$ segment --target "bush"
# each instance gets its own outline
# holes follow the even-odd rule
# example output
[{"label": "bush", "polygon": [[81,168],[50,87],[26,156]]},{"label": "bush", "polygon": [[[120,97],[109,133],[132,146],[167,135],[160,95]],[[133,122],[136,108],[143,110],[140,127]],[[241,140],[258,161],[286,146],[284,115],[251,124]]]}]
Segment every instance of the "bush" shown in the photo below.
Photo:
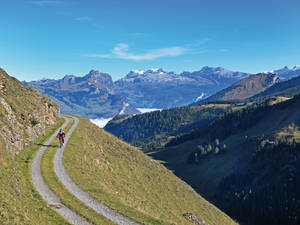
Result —
[{"label": "bush", "polygon": [[219,154],[220,150],[217,146],[215,149],[215,154]]},{"label": "bush", "polygon": [[37,125],[38,123],[39,125],[39,121],[34,117],[33,116],[30,120],[31,126],[33,127]]}]

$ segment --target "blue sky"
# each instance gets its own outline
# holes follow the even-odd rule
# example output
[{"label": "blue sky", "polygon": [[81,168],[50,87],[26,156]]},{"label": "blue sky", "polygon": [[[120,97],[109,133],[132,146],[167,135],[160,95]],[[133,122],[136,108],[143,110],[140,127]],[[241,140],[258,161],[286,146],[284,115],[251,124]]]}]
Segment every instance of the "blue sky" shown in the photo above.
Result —
[{"label": "blue sky", "polygon": [[67,74],[72,74],[81,76],[87,74],[89,70],[96,69],[111,74],[114,80],[124,76],[132,69],[162,68],[167,71],[173,71],[177,72],[198,70],[205,66],[221,66],[231,70],[255,73],[280,68],[286,65],[290,67],[300,64],[300,0],[290,0],[184,0],[72,0],[0,0],[0,67],[4,68],[9,74],[21,80],[32,80],[44,78],[59,78]]}]

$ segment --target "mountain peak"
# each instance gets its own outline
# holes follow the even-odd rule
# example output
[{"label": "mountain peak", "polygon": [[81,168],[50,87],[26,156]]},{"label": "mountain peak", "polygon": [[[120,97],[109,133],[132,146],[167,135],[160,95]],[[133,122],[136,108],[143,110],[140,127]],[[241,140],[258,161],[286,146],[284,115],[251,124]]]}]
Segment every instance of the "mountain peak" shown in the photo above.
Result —
[{"label": "mountain peak", "polygon": [[131,70],[130,73],[140,74],[141,75],[145,73],[145,70]]},{"label": "mountain peak", "polygon": [[294,67],[290,69],[286,66],[281,69],[275,70],[274,72],[278,74],[281,79],[286,80],[290,79],[294,77],[300,76],[300,67],[299,65],[295,65]]},{"label": "mountain peak", "polygon": [[203,67],[202,67],[201,71],[209,71],[207,70],[211,71],[215,71],[224,70],[224,68],[220,67],[213,67],[205,66]]},{"label": "mountain peak", "polygon": [[167,73],[161,68],[153,68],[148,70],[144,73],[149,74],[160,74]]},{"label": "mountain peak", "polygon": [[166,72],[161,68],[151,68],[153,69],[143,70],[132,70],[127,74],[125,78],[136,78],[141,76],[145,76],[145,77],[149,75],[156,74],[164,74],[168,72]]},{"label": "mountain peak", "polygon": [[94,77],[100,75],[100,74],[99,70],[95,70],[94,69],[90,70],[90,71],[87,75],[90,77]]},{"label": "mountain peak", "polygon": [[293,68],[293,70],[299,70],[300,69],[300,65],[295,65]]}]

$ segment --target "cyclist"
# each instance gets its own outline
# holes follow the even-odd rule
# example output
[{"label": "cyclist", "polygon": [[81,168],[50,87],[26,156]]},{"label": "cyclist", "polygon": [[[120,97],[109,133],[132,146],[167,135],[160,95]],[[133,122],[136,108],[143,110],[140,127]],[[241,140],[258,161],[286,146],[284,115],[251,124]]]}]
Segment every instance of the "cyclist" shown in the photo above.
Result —
[{"label": "cyclist", "polygon": [[59,132],[57,136],[59,139],[60,144],[60,148],[63,146],[65,137],[65,134],[62,128],[59,130]]}]

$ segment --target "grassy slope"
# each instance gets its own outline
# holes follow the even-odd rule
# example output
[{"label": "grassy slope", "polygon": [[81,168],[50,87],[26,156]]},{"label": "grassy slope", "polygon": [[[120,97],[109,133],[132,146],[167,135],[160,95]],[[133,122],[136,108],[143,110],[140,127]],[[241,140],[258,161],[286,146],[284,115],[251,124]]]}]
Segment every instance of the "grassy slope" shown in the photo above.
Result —
[{"label": "grassy slope", "polygon": [[[27,147],[17,156],[13,159],[10,158],[4,146],[4,141],[0,139],[0,224],[30,224],[34,225],[47,224],[69,224],[45,203],[35,190],[31,182],[31,162],[36,152],[40,148],[40,144],[44,143],[57,128],[61,125],[63,121],[61,121],[54,126],[48,129],[47,133],[48,134],[37,139],[31,146]],[[13,168],[16,168],[16,176],[13,169]],[[16,177],[19,183],[17,186],[16,182]]]},{"label": "grassy slope", "polygon": [[230,218],[200,196],[189,186],[175,176],[163,166],[145,155],[137,149],[117,139],[91,123],[85,119],[81,119],[78,127],[71,138],[63,158],[65,166],[72,179],[83,189],[112,208],[133,219],[146,224],[191,224],[182,215],[187,212],[191,212],[211,225],[228,224],[236,224]]},{"label": "grassy slope", "polygon": [[[34,110],[37,110],[38,106],[42,105],[45,102],[49,103],[49,105],[53,106],[58,109],[58,106],[47,97],[22,84],[22,83],[15,78],[8,75],[4,70],[0,68],[0,82],[4,82],[5,86],[5,91],[0,91],[0,97],[4,98],[6,102],[10,105],[13,111],[16,115],[16,120],[21,123],[25,125],[26,122],[23,118],[27,119]],[[11,125],[2,117],[7,113],[0,103],[0,121],[9,126]]]},{"label": "grassy slope", "polygon": [[[72,195],[63,185],[58,179],[53,169],[53,159],[59,145],[58,139],[56,139],[47,150],[44,155],[42,159],[41,167],[43,176],[50,189],[61,199],[61,202],[74,211],[78,214],[85,218],[93,224],[98,225],[107,224],[105,225],[115,224],[102,216],[98,214],[93,210],[86,206],[79,200]],[[66,134],[73,124],[71,121],[65,129]]]}]

